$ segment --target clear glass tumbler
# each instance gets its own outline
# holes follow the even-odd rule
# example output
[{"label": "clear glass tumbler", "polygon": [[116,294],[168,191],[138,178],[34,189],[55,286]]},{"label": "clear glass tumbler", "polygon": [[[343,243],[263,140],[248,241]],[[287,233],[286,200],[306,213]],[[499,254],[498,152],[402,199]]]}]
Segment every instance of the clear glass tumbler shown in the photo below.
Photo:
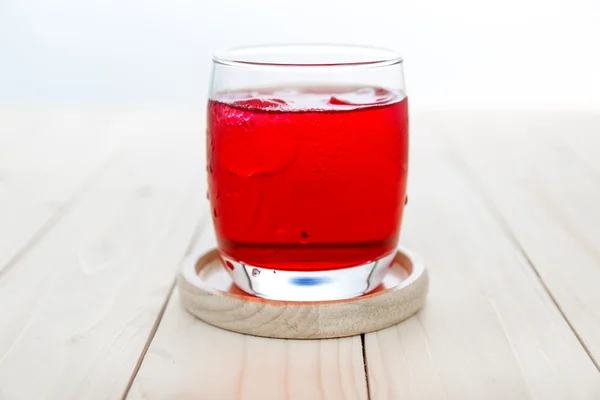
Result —
[{"label": "clear glass tumbler", "polygon": [[237,286],[245,292],[268,299],[298,301],[313,301],[347,299],[370,292],[381,283],[396,253],[406,195],[408,156],[408,112],[402,60],[396,53],[384,49],[342,45],[304,45],[297,44],[232,48],[215,53],[207,116],[207,164],[209,195],[214,226],[223,263]]}]

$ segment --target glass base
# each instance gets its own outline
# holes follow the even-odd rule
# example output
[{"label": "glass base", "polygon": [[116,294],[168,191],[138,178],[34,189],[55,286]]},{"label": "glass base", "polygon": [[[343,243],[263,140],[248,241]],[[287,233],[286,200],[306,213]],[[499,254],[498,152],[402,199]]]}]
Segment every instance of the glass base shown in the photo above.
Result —
[{"label": "glass base", "polygon": [[225,255],[221,255],[226,269],[234,282],[241,290],[259,297],[273,300],[292,301],[325,301],[347,299],[357,297],[370,292],[380,285],[396,255],[396,251],[379,259],[368,263],[348,268],[322,271],[291,271],[277,270],[257,267],[233,260]]}]

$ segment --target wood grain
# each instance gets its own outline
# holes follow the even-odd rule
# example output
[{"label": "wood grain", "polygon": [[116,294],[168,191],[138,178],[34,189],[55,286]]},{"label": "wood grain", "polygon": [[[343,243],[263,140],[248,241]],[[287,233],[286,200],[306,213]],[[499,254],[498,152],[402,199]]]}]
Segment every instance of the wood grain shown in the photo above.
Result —
[{"label": "wood grain", "polygon": [[143,141],[138,140],[107,168],[89,190],[39,243],[0,278],[0,393],[5,399],[115,399],[122,395],[167,295],[170,291],[177,268],[194,231],[202,221],[200,217],[204,186],[201,176],[202,141],[195,119],[172,119],[168,130],[161,131],[162,126],[154,124],[150,114],[147,119],[123,120],[112,127],[127,136],[130,128],[146,132]]},{"label": "wood grain", "polygon": [[[318,340],[291,340],[271,339],[243,335],[223,330],[207,324],[190,315],[180,304],[179,293],[177,289],[170,301],[160,326],[129,392],[128,399],[166,400],[207,399],[275,399],[367,399],[366,381],[362,357],[361,341],[359,336],[338,339]],[[209,230],[198,243],[193,253],[201,253],[214,246],[213,236]]]},{"label": "wood grain", "polygon": [[[429,268],[431,285],[426,307],[416,316],[395,327],[365,336],[368,373],[372,399],[600,399],[600,375],[523,255],[499,225],[478,192],[469,183],[448,157],[444,142],[432,132],[460,135],[459,129],[451,130],[452,121],[444,118],[416,120],[413,126],[413,144],[408,206],[401,241],[421,254]],[[496,149],[490,148],[487,153],[490,158]]]},{"label": "wood grain", "polygon": [[86,189],[86,185],[118,149],[119,141],[110,134],[111,115],[101,115],[74,110],[59,110],[55,112],[7,110],[0,110],[0,277],[4,269],[12,265],[41,237],[52,227],[77,199],[78,194]]},{"label": "wood grain", "polygon": [[[600,369],[600,275],[600,175],[600,162],[597,156],[600,152],[600,114],[556,113],[550,119],[546,113],[535,117],[517,114],[511,118],[505,114],[470,119],[470,126],[482,126],[491,121],[487,135],[453,136],[449,142],[452,146],[453,160],[486,198],[490,208],[495,210],[507,231],[522,248],[549,292]],[[466,131],[475,133],[474,127],[468,127]]]}]

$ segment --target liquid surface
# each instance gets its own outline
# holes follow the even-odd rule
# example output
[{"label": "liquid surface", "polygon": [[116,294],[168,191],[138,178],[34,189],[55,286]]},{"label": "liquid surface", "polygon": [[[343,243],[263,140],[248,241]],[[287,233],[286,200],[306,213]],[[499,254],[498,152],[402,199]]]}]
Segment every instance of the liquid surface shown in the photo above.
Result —
[{"label": "liquid surface", "polygon": [[232,258],[247,264],[269,268],[293,270],[328,270],[358,265],[375,260],[396,250],[405,198],[408,155],[408,131],[407,100],[403,95],[380,88],[318,88],[282,88],[220,93],[208,104],[207,164],[210,202],[220,250]]}]

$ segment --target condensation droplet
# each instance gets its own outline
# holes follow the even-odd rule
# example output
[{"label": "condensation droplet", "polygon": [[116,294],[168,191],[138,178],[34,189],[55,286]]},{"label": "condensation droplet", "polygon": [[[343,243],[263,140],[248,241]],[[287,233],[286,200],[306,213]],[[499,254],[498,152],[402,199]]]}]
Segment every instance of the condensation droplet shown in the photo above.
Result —
[{"label": "condensation droplet", "polygon": [[252,275],[253,277],[257,277],[260,273],[260,270],[259,270],[255,268],[255,269],[252,270]]}]

